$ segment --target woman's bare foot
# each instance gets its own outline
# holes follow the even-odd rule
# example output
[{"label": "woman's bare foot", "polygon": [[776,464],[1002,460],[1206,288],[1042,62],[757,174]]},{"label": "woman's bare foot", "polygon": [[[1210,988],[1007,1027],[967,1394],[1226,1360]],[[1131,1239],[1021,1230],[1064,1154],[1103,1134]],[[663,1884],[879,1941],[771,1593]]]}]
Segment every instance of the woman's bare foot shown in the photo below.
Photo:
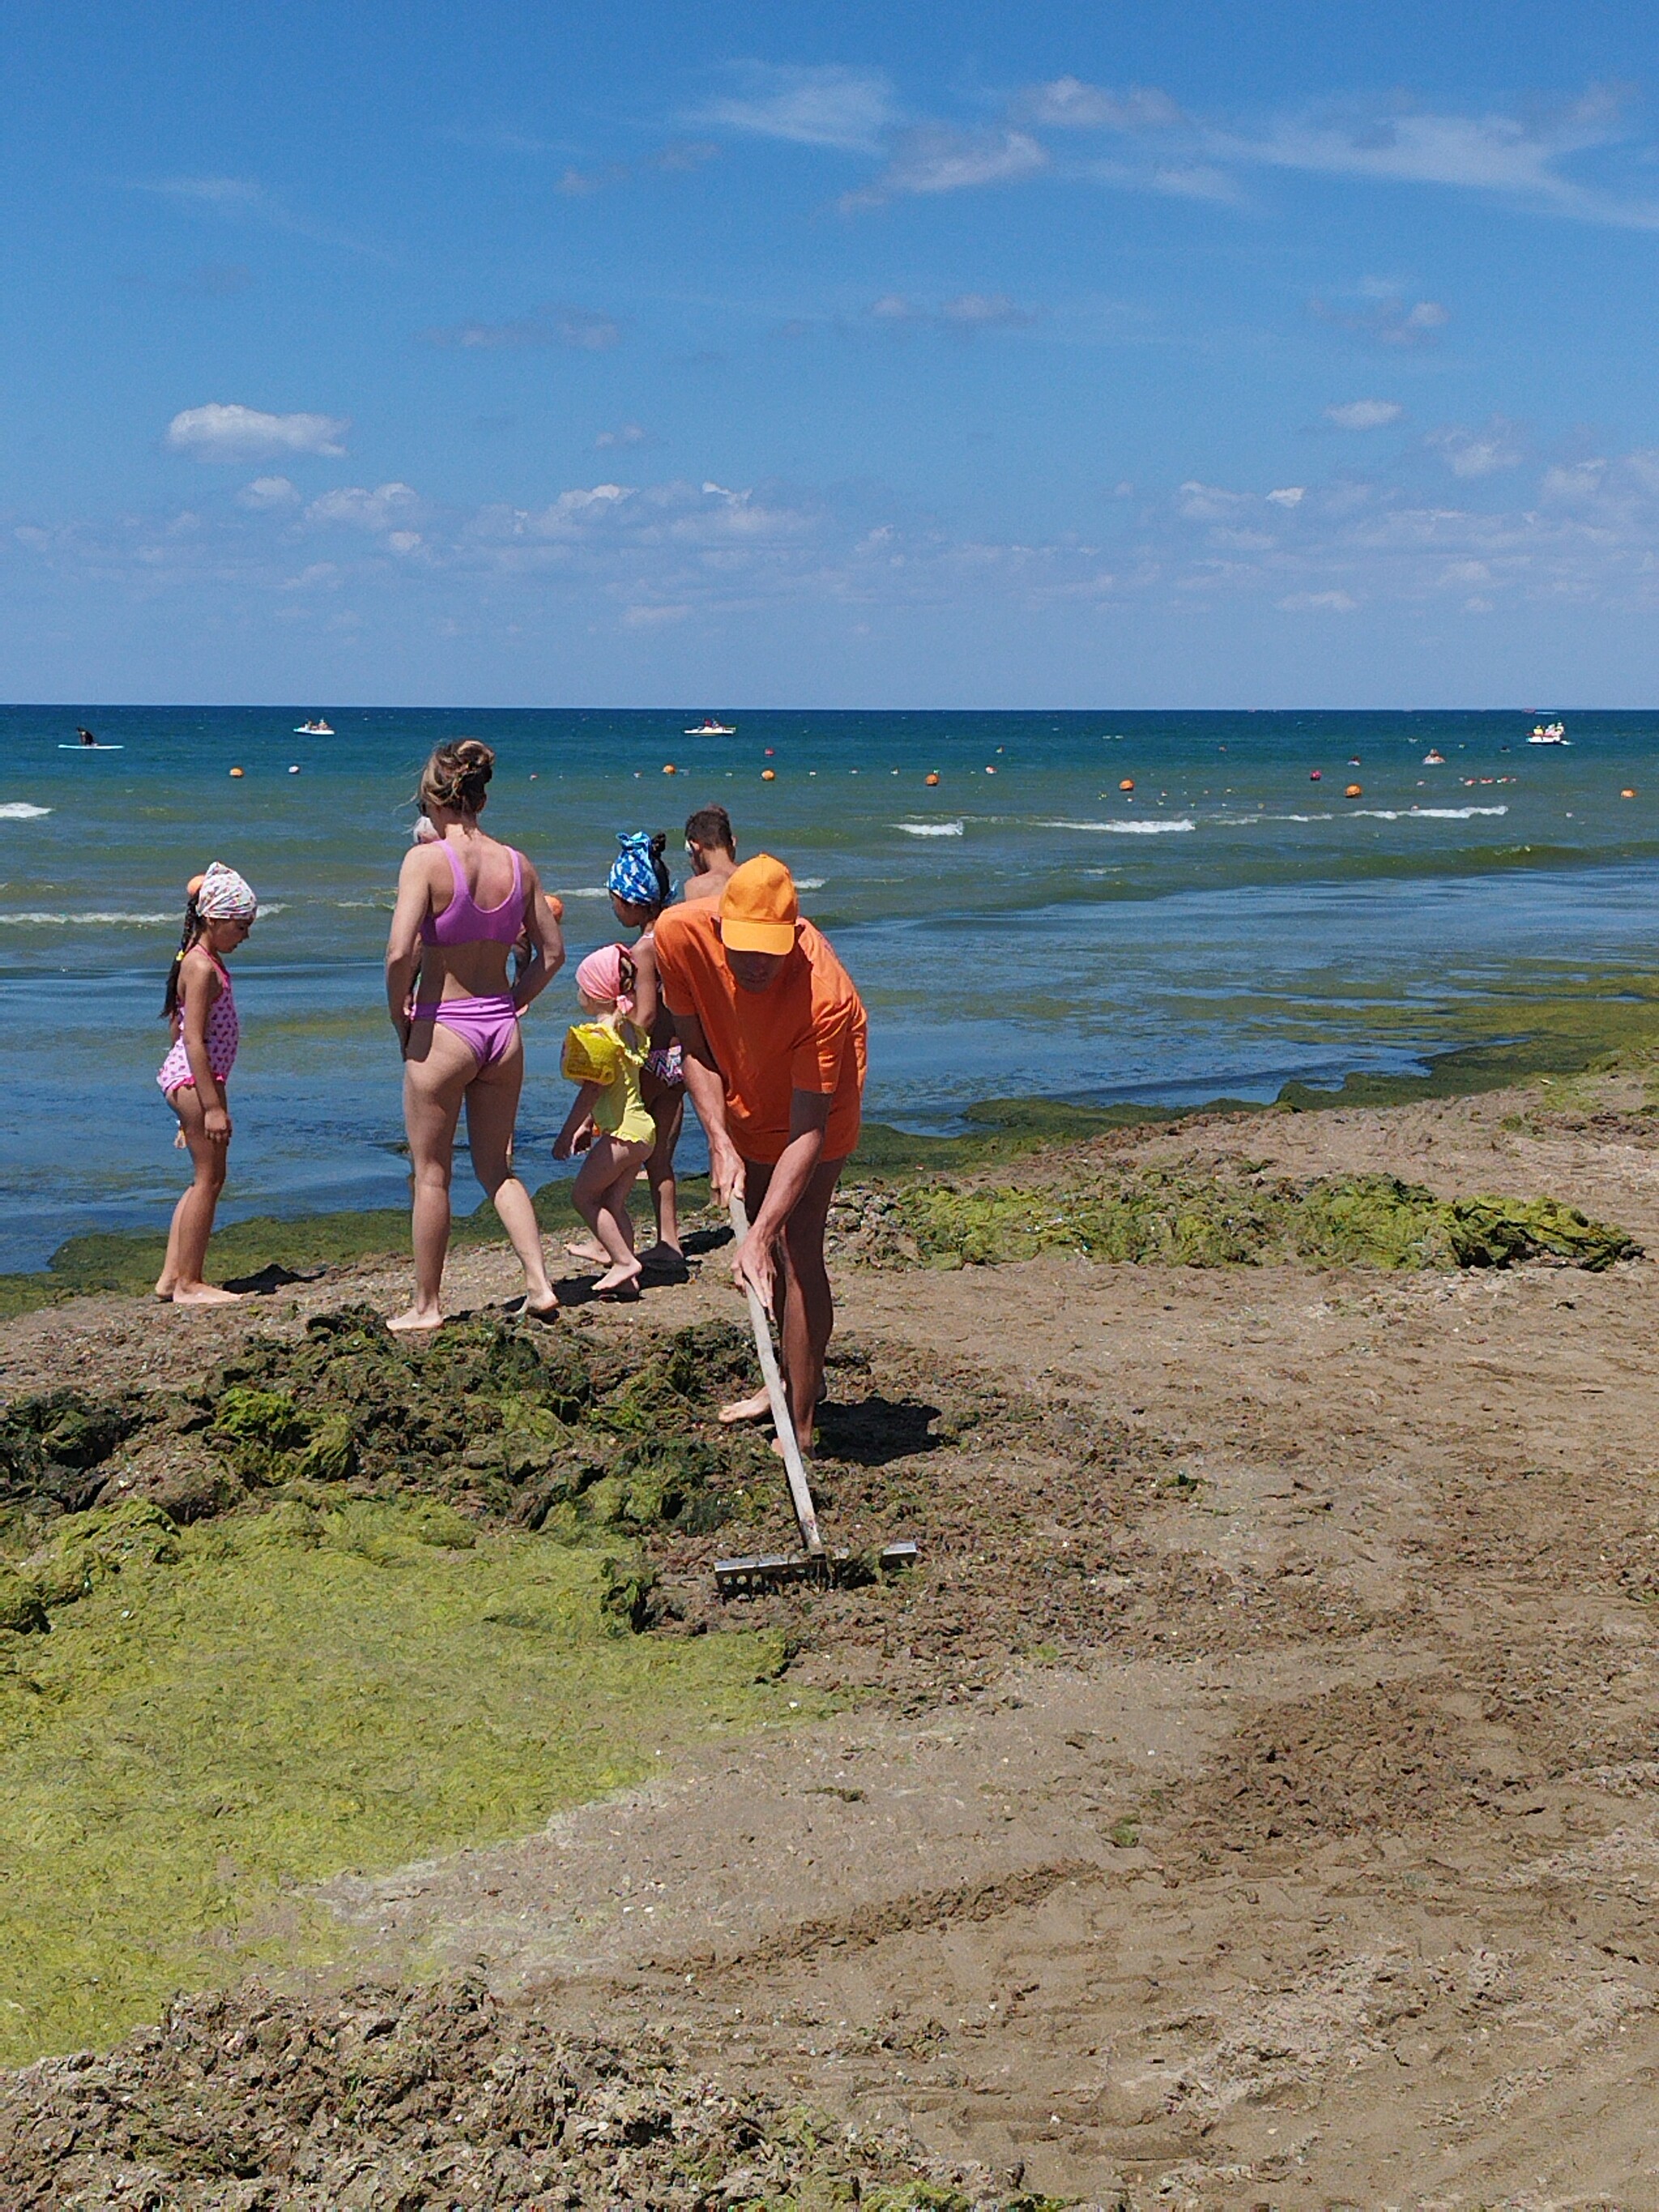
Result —
[{"label": "woman's bare foot", "polygon": [[564,1246],[565,1251],[574,1257],[593,1262],[605,1264],[611,1261],[611,1254],[594,1238],[568,1240]]},{"label": "woman's bare foot", "polygon": [[598,1297],[629,1299],[637,1297],[639,1280],[641,1271],[639,1261],[635,1259],[626,1264],[617,1263],[593,1285],[593,1295]]},{"label": "woman's bare foot", "polygon": [[749,1397],[726,1404],[719,1409],[717,1419],[722,1424],[733,1425],[770,1417],[771,1410],[769,1395],[763,1389]]},{"label": "woman's bare foot", "polygon": [[432,1332],[441,1326],[445,1318],[441,1310],[426,1310],[416,1305],[397,1316],[388,1318],[386,1325],[390,1331],[398,1334],[415,1334]]},{"label": "woman's bare foot", "polygon": [[215,1307],[240,1302],[241,1294],[206,1284],[175,1286],[171,1294],[171,1303],[191,1307]]},{"label": "woman's bare foot", "polygon": [[548,1322],[556,1318],[562,1310],[559,1299],[550,1287],[545,1297],[533,1300],[528,1295],[512,1303],[507,1309],[509,1317],[518,1317]]},{"label": "woman's bare foot", "polygon": [[154,1295],[157,1300],[169,1303],[173,1301],[174,1291],[174,1284],[171,1279],[164,1278],[158,1280],[155,1285]]}]

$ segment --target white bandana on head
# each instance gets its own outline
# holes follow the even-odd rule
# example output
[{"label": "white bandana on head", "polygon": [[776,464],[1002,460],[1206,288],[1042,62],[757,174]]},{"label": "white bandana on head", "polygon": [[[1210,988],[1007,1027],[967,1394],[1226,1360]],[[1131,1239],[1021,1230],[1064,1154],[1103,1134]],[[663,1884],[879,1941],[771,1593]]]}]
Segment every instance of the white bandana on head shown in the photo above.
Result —
[{"label": "white bandana on head", "polygon": [[258,902],[252,888],[238,872],[215,860],[203,876],[195,894],[196,912],[204,921],[244,921],[251,922],[257,915]]}]

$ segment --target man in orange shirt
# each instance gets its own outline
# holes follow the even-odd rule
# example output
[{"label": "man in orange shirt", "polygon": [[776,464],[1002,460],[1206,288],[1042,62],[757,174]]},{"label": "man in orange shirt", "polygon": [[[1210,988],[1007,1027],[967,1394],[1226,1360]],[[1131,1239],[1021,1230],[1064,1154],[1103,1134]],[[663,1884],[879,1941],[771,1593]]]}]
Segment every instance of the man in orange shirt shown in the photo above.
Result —
[{"label": "man in orange shirt", "polygon": [[[866,1059],[866,1016],[858,993],[825,938],[800,916],[793,880],[781,862],[763,853],[735,869],[715,899],[670,906],[653,933],[662,992],[683,1045],[686,1085],[708,1138],[714,1191],[722,1203],[741,1192],[751,1224],[733,1260],[738,1285],[751,1283],[777,1315],[792,1419],[803,1449],[810,1448],[834,1310],[823,1249],[827,1214],[841,1170],[858,1138]],[[723,1409],[724,1419],[755,1418],[767,1409],[765,1396]]]}]

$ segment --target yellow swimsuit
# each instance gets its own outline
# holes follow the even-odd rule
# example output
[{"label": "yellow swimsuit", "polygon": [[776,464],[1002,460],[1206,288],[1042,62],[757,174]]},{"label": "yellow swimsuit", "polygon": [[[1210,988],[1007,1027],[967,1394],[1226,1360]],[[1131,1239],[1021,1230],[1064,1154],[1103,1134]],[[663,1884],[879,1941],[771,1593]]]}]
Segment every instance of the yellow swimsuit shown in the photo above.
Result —
[{"label": "yellow swimsuit", "polygon": [[644,1060],[644,1046],[635,1025],[611,1018],[574,1024],[567,1033],[562,1063],[564,1077],[580,1085],[596,1084],[603,1086],[592,1112],[596,1127],[620,1142],[648,1145],[655,1141],[655,1126],[642,1098],[639,1073]]}]

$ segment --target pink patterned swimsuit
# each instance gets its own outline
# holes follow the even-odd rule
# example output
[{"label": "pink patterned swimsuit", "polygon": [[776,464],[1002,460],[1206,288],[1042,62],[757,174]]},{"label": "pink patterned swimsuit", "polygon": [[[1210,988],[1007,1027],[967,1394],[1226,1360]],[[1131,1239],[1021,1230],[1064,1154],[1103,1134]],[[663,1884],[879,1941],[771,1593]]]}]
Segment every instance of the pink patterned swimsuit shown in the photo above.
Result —
[{"label": "pink patterned swimsuit", "polygon": [[[223,1085],[234,1067],[240,1039],[240,1026],[229,975],[222,965],[215,962],[222,988],[207,1016],[206,1037],[210,1068],[216,1079]],[[179,1006],[179,1034],[162,1063],[157,1077],[158,1085],[167,1097],[182,1086],[194,1086],[197,1079],[191,1072],[183,1034],[183,997]]]}]

